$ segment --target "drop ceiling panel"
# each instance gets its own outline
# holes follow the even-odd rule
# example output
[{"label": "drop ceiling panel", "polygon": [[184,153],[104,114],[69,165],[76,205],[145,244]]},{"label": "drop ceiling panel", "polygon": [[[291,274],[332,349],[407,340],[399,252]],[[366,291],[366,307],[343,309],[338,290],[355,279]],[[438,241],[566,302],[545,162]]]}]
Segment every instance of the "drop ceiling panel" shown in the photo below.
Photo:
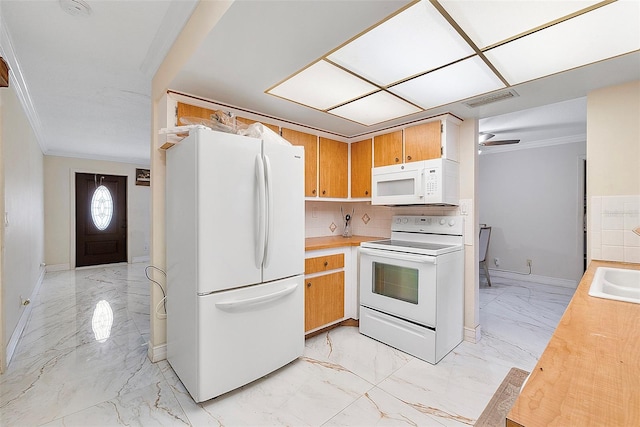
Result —
[{"label": "drop ceiling panel", "polygon": [[331,110],[328,112],[352,121],[369,126],[386,121],[419,112],[421,109],[406,102],[393,95],[383,91],[381,91]]},{"label": "drop ceiling panel", "polygon": [[504,84],[478,56],[475,56],[389,88],[390,91],[424,108],[428,109],[485,93],[505,87]]},{"label": "drop ceiling panel", "polygon": [[464,31],[480,49],[490,46],[558,19],[598,3],[598,1],[577,0],[567,1],[532,1],[528,0],[510,1],[480,0],[472,1],[448,0],[440,0],[439,2]]},{"label": "drop ceiling panel", "polygon": [[321,110],[330,108],[378,90],[375,86],[323,60],[320,60],[284,82],[269,90],[268,93],[305,105]]},{"label": "drop ceiling panel", "polygon": [[445,65],[473,54],[473,50],[428,1],[421,1],[398,14],[328,56],[328,59],[379,85],[385,86],[417,74]]},{"label": "drop ceiling panel", "polygon": [[618,1],[500,46],[485,52],[486,56],[511,85],[517,84],[610,58],[640,49],[640,32],[639,28],[640,2],[632,1]]}]

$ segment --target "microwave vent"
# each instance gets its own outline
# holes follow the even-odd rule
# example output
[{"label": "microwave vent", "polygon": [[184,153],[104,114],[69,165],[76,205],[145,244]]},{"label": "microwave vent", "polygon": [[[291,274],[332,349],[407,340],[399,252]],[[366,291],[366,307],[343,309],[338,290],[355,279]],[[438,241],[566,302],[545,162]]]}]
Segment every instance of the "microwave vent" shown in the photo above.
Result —
[{"label": "microwave vent", "polygon": [[490,94],[474,98],[464,103],[470,108],[474,108],[514,97],[518,97],[519,95],[515,90],[511,89],[508,90]]}]

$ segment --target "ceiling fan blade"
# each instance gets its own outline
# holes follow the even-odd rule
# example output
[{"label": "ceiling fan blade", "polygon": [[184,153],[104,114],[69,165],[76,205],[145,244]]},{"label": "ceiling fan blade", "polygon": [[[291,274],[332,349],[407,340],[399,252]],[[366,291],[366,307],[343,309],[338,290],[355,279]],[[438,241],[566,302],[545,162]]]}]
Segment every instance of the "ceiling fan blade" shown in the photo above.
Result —
[{"label": "ceiling fan blade", "polygon": [[485,146],[496,146],[503,145],[516,144],[520,142],[520,140],[513,139],[511,140],[506,140],[486,141],[481,143],[478,145]]}]

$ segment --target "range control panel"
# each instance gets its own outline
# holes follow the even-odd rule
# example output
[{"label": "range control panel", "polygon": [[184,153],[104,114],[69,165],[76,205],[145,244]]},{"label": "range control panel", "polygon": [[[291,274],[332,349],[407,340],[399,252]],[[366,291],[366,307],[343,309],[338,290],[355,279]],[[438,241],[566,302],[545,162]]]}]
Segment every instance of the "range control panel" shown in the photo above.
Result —
[{"label": "range control panel", "polygon": [[464,227],[463,218],[460,216],[426,216],[401,215],[393,217],[391,229],[392,232],[408,232],[417,233],[440,234],[447,234],[462,235]]}]

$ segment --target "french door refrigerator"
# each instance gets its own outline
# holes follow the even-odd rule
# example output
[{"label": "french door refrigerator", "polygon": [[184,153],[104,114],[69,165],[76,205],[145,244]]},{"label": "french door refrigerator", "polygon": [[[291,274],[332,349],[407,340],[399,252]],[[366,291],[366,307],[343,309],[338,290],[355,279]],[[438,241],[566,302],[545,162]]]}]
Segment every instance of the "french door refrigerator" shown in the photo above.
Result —
[{"label": "french door refrigerator", "polygon": [[217,132],[204,128],[193,128],[187,137],[166,152],[167,360],[196,402],[207,400],[251,382],[285,365],[303,354],[304,343],[304,151],[302,147],[284,145],[255,138]]}]

